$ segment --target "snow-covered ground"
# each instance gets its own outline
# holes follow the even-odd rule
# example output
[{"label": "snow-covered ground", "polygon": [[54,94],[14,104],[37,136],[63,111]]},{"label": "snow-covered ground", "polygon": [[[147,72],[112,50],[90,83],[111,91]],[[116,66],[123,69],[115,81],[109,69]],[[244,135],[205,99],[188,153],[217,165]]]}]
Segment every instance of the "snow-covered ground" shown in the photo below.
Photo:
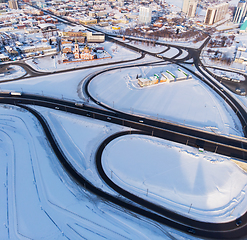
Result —
[{"label": "snow-covered ground", "polygon": [[77,87],[79,82],[88,74],[94,70],[91,69],[80,71],[75,71],[66,73],[56,74],[52,76],[45,76],[25,79],[18,81],[6,83],[1,83],[1,90],[12,90],[30,93],[49,96],[52,97],[68,99],[75,101],[80,99],[77,93]]},{"label": "snow-covered ground", "polygon": [[61,148],[75,168],[86,178],[96,186],[101,187],[103,183],[101,179],[96,177],[97,173],[95,166],[95,154],[98,147],[105,138],[117,132],[127,130],[127,128],[109,123],[106,123],[101,121],[93,120],[90,118],[69,114],[61,113],[55,110],[52,110],[41,107],[33,107],[37,110],[45,117],[49,124],[54,134],[58,141]]},{"label": "snow-covered ground", "polygon": [[166,4],[167,2],[171,7],[174,6],[179,7],[177,8],[182,8],[183,2],[182,0],[175,0],[177,1],[170,0],[166,0]]},{"label": "snow-covered ground", "polygon": [[213,68],[208,68],[211,72],[218,76],[231,78],[237,80],[244,81],[245,79],[245,78],[242,74],[236,73],[230,71],[226,71]]},{"label": "snow-covered ground", "polygon": [[152,137],[133,134],[117,138],[107,145],[104,151],[102,159],[104,169],[109,178],[120,187],[127,189],[134,194],[145,199],[186,216],[192,218],[202,221],[215,222],[224,222],[233,220],[244,214],[246,210],[247,199],[245,194],[247,189],[247,174],[234,163],[230,161],[230,158],[207,152],[200,153],[198,149]]},{"label": "snow-covered ground", "polygon": [[[122,209],[116,208],[101,200],[86,190],[80,187],[71,180],[64,171],[46,139],[39,123],[30,113],[17,107],[8,105],[0,105],[0,134],[1,146],[0,177],[1,181],[0,192],[0,225],[1,239],[175,239],[192,239],[191,237],[165,226],[160,226],[146,219],[136,218]],[[66,146],[68,157],[77,161],[80,165],[84,156],[88,162],[93,147],[99,141],[97,137],[105,133],[102,127],[102,123],[94,122],[68,114],[59,114],[51,111],[47,114],[52,120],[53,124],[62,123],[61,125],[55,126],[58,137]]]},{"label": "snow-covered ground", "polygon": [[98,101],[122,111],[154,118],[161,120],[170,121],[195,127],[202,128],[206,130],[226,134],[231,134],[239,136],[243,135],[240,122],[230,107],[224,103],[224,101],[202,82],[195,78],[176,82],[159,84],[141,88],[137,83],[136,74],[146,77],[152,76],[156,73],[159,74],[168,70],[172,72],[178,69],[176,65],[166,65],[163,67],[147,67],[116,70],[104,73],[94,78],[89,85],[89,91]]},{"label": "snow-covered ground", "polygon": [[[0,188],[0,210],[7,213],[0,216],[2,232],[5,239],[10,234],[13,239],[19,239],[22,235],[30,238],[61,239],[65,238],[76,239],[83,238],[96,239],[194,239],[185,234],[142,218],[137,219],[123,210],[115,208],[79,187],[66,175],[52,151],[37,120],[30,114],[15,107],[0,107],[0,138],[3,142],[1,154],[2,163],[0,178],[4,184]],[[117,140],[107,147],[108,158],[105,166],[109,176],[118,177],[118,184],[152,201],[194,218],[218,222],[236,218],[242,214],[246,205],[245,195],[246,175],[225,157],[204,152],[199,154],[196,149],[150,137],[128,136]],[[158,67],[149,66],[115,70],[98,75],[89,85],[91,94],[101,102],[119,110],[201,128],[217,133],[230,134],[242,136],[241,124],[229,106],[210,89],[196,78],[170,83],[165,83],[143,88],[137,85],[136,75],[148,76],[168,70],[172,72],[177,71],[177,65],[170,64]],[[38,107],[33,107],[44,115],[51,127],[62,149],[71,162],[86,178],[105,191],[115,194],[98,176],[93,162],[95,151],[104,138],[116,132],[126,130],[125,128],[87,118]],[[105,67],[101,67],[33,78],[1,84],[1,90],[13,90],[78,101],[82,95],[78,85],[89,74]],[[132,169],[118,161],[125,157],[130,159],[126,164],[134,164]],[[150,56],[135,62],[140,63],[158,59]],[[137,167],[143,157],[146,157],[145,164]],[[121,153],[122,158],[115,159],[116,151]],[[163,163],[168,173],[163,175],[162,169]],[[134,176],[139,176],[141,180],[136,180]],[[186,184],[182,189],[181,182]],[[237,186],[236,181],[242,181]],[[219,201],[213,202],[216,197]]]},{"label": "snow-covered ground", "polygon": [[[78,88],[79,83],[89,74],[95,71],[106,68],[102,67],[93,68],[94,67],[82,70],[76,70],[65,73],[62,73],[46,76],[24,79],[12,82],[2,83],[0,87],[2,91],[17,91],[30,93],[52,97],[61,98],[73,101],[81,100],[78,94],[84,99],[81,93],[81,89]],[[137,61],[133,62],[133,64],[141,64],[146,62],[161,61],[155,57],[147,55],[146,57]],[[123,65],[129,65],[129,62]]]},{"label": "snow-covered ground", "polygon": [[188,53],[188,52],[182,49],[182,54],[175,59],[182,59],[186,57],[187,57]]},{"label": "snow-covered ground", "polygon": [[165,57],[168,58],[172,58],[173,57],[179,53],[179,50],[176,48],[171,47],[168,51],[165,52],[160,54],[160,55]]},{"label": "snow-covered ground", "polygon": [[209,57],[205,54],[201,56],[201,59],[204,65],[213,66],[222,68],[226,68],[231,69],[235,71],[247,72],[247,69],[246,64],[239,63],[237,62],[233,62],[229,65],[221,63],[223,62],[221,61],[214,61]]}]

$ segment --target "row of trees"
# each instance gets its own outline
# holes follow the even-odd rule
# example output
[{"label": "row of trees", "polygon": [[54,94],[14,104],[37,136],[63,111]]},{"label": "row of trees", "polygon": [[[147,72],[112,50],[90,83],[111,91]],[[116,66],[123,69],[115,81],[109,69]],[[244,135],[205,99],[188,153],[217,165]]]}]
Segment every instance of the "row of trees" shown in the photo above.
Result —
[{"label": "row of trees", "polygon": [[215,47],[230,47],[232,45],[233,41],[236,38],[234,37],[236,36],[232,35],[228,37],[227,36],[223,36],[219,38],[216,37],[215,39],[211,39],[209,43],[208,42],[208,46],[212,48]]}]

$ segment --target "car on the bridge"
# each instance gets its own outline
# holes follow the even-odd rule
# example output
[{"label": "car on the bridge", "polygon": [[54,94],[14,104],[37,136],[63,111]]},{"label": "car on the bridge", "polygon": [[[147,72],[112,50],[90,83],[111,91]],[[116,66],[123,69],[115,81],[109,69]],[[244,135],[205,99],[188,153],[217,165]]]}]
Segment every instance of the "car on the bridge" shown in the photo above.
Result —
[{"label": "car on the bridge", "polygon": [[10,92],[10,95],[15,96],[21,96],[23,94],[20,92]]},{"label": "car on the bridge", "polygon": [[193,228],[189,227],[187,230],[188,233],[195,234],[195,230]]},{"label": "car on the bridge", "polygon": [[78,102],[77,103],[76,101],[75,106],[83,107],[84,105],[84,103]]},{"label": "car on the bridge", "polygon": [[237,218],[239,219],[236,219],[236,226],[240,226],[242,223],[242,222],[241,218]]},{"label": "car on the bridge", "polygon": [[241,91],[241,89],[237,88],[234,90],[238,93],[242,92]]}]

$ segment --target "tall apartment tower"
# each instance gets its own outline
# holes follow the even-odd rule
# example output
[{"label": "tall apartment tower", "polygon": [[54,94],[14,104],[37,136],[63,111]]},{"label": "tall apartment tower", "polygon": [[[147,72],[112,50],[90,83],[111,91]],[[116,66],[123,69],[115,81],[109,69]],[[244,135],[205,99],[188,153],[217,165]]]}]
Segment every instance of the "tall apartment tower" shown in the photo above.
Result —
[{"label": "tall apartment tower", "polygon": [[223,3],[210,7],[208,7],[205,18],[204,23],[207,24],[213,24],[224,19],[228,11],[228,3]]},{"label": "tall apartment tower", "polygon": [[183,1],[183,5],[182,12],[184,12],[185,13],[187,17],[193,17],[195,16],[198,2],[197,0],[185,0]]},{"label": "tall apartment tower", "polygon": [[7,3],[9,3],[9,8],[14,9],[18,9],[18,5],[17,0],[11,0]]},{"label": "tall apartment tower", "polygon": [[139,20],[141,23],[150,24],[151,22],[152,11],[151,8],[147,7],[141,6],[139,10]]},{"label": "tall apartment tower", "polygon": [[233,22],[236,23],[241,23],[244,19],[246,15],[247,9],[247,4],[245,0],[240,0],[237,7],[236,11],[234,15]]}]

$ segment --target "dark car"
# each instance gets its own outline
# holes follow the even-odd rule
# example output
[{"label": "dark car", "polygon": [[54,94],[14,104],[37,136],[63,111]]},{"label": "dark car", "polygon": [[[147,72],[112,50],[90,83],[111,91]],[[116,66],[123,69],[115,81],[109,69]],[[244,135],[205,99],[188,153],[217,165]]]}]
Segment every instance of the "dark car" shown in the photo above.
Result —
[{"label": "dark car", "polygon": [[188,228],[187,231],[188,233],[195,234],[195,230],[192,228]]},{"label": "dark car", "polygon": [[236,226],[240,226],[242,222],[243,221],[239,218],[240,219],[236,219]]}]

